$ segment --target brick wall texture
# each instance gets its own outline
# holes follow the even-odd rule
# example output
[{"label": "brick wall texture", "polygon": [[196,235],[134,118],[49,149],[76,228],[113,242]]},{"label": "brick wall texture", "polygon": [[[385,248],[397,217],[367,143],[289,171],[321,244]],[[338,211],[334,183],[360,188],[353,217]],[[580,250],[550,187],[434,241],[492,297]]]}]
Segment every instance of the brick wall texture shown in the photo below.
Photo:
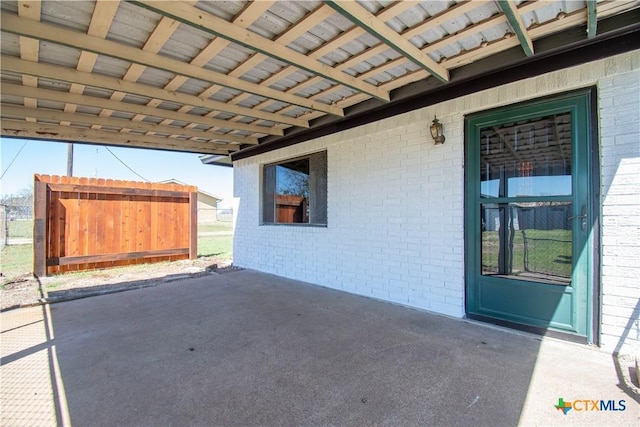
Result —
[{"label": "brick wall texture", "polygon": [[[466,114],[580,88],[596,86],[598,92],[601,198],[601,276],[602,298],[601,345],[606,351],[628,353],[640,352],[640,325],[638,321],[640,290],[640,54],[635,51],[495,88],[293,146],[234,162],[234,188],[239,204],[234,242],[234,264],[332,288],[455,317],[464,317],[464,118]],[[328,158],[328,227],[316,227],[277,225],[260,226],[261,165],[326,149]],[[434,146],[428,128],[435,114],[443,124],[447,140],[443,146]]]}]

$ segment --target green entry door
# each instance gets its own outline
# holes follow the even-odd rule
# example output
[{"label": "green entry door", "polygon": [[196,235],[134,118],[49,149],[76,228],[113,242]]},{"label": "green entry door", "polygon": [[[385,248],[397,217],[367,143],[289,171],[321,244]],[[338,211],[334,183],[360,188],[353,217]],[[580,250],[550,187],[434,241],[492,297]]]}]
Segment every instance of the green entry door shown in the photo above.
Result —
[{"label": "green entry door", "polygon": [[466,260],[467,312],[469,317],[487,320],[495,319],[538,329],[558,331],[585,337],[589,342],[593,341],[591,322],[593,314],[591,261],[592,257],[593,223],[590,192],[591,180],[590,92],[586,91],[556,98],[503,108],[469,116],[466,122]]}]

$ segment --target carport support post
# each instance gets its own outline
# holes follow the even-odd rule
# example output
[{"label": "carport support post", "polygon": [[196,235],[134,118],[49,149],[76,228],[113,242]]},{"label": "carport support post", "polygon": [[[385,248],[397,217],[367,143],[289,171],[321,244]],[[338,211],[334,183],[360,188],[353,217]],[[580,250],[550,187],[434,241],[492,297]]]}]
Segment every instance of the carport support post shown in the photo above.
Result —
[{"label": "carport support post", "polygon": [[193,191],[189,193],[189,205],[190,209],[189,222],[190,227],[189,236],[190,240],[189,249],[189,259],[197,259],[197,240],[198,236],[197,223],[197,207],[198,203],[197,192]]},{"label": "carport support post", "polygon": [[47,210],[47,183],[36,179],[34,182],[34,214],[33,237],[33,274],[37,277],[42,277],[46,276],[46,232]]}]

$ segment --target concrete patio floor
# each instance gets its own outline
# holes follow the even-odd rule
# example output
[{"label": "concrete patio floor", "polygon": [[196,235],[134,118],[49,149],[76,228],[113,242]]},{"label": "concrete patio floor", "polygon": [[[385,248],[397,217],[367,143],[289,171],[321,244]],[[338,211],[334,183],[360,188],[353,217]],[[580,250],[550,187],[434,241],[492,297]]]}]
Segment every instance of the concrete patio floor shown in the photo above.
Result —
[{"label": "concrete patio floor", "polygon": [[[588,347],[426,313],[253,271],[245,270],[180,281],[150,288],[1,313],[1,377],[0,396],[2,425],[154,426],[223,425],[444,425],[448,426],[547,425],[640,425],[640,407],[635,387],[626,383],[612,356]],[[625,401],[625,411],[570,411],[565,415],[554,407],[561,397],[564,401],[589,400]]]}]

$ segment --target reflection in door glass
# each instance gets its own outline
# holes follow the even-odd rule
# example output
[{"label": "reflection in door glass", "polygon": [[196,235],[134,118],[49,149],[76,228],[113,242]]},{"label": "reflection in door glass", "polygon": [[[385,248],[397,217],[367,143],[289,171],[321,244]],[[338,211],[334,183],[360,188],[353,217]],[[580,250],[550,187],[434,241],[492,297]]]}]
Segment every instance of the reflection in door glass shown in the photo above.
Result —
[{"label": "reflection in door glass", "polygon": [[481,197],[518,197],[571,195],[572,130],[570,112],[483,128],[480,132],[481,174]]},{"label": "reflection in door glass", "polygon": [[530,203],[493,204],[483,204],[481,208],[482,232],[481,258],[482,262],[482,275],[518,276],[519,279],[537,281],[541,280],[557,284],[570,284],[572,269],[572,234],[570,217],[572,205],[570,202],[532,202]]}]

